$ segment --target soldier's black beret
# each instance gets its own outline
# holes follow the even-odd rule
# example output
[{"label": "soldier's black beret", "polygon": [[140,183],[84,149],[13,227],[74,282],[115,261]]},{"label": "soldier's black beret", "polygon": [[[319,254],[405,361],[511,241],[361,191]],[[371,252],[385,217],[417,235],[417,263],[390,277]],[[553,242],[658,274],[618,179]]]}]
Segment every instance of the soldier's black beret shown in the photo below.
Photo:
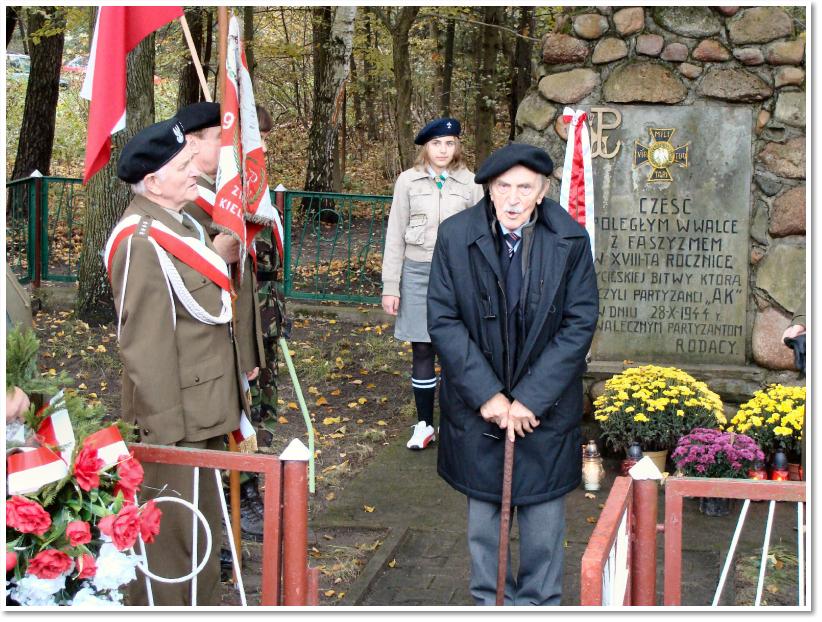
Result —
[{"label": "soldier's black beret", "polygon": [[521,165],[536,172],[548,176],[553,172],[553,163],[549,156],[543,149],[523,143],[509,143],[509,144],[493,152],[482,164],[475,175],[475,183],[480,184],[486,183],[502,174],[516,165]]},{"label": "soldier's black beret", "polygon": [[461,132],[461,127],[459,121],[453,118],[438,118],[425,125],[417,134],[414,141],[416,145],[423,145],[433,138],[444,136],[459,136]]},{"label": "soldier's black beret", "polygon": [[186,134],[202,129],[220,125],[220,120],[221,116],[219,104],[214,102],[199,102],[186,106],[179,110],[175,116],[183,126]]},{"label": "soldier's black beret", "polygon": [[144,179],[147,175],[160,169],[178,154],[186,145],[183,127],[175,117],[149,126],[138,132],[124,147],[119,158],[117,166],[117,176],[126,183],[134,184]]}]

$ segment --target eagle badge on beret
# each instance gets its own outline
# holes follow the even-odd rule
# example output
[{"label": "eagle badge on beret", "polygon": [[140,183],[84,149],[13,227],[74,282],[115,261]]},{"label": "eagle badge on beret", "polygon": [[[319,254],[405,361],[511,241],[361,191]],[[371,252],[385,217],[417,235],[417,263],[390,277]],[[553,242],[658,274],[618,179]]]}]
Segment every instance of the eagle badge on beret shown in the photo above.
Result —
[{"label": "eagle badge on beret", "polygon": [[184,140],[184,136],[182,128],[179,124],[175,124],[173,128],[173,131],[178,143],[183,143],[185,139]]}]

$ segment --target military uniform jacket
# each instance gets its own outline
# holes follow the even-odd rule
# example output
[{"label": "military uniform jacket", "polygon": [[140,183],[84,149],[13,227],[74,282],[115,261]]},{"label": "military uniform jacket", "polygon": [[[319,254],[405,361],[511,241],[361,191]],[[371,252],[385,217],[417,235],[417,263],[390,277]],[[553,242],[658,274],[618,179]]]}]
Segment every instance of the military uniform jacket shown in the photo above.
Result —
[{"label": "military uniform jacket", "polygon": [[[201,441],[229,433],[238,428],[241,408],[240,382],[228,324],[209,325],[194,319],[175,298],[174,305],[154,247],[148,239],[134,234],[129,252],[126,240],[120,244],[112,261],[111,279],[116,310],[120,318],[120,353],[123,364],[122,419],[139,425],[142,442],[169,445],[182,441]],[[191,295],[208,313],[217,314],[221,307],[221,288],[184,263],[169,255]],[[183,225],[164,209],[143,197],[137,195],[124,212],[123,218],[134,215],[153,218],[181,236],[197,237],[197,233]],[[121,301],[127,256],[129,265],[125,298]]]},{"label": "military uniform jacket", "polygon": [[[236,294],[235,313],[233,322],[235,339],[237,343],[241,371],[246,372],[250,371],[257,367],[262,368],[266,366],[262,335],[262,327],[259,304],[257,297],[257,280],[252,258],[247,254],[245,260],[243,280]],[[194,203],[189,203],[183,209],[205,229],[211,240],[220,232],[213,225],[211,216],[201,207]],[[211,180],[201,176],[198,180],[198,185],[212,192],[216,191],[215,186]]]}]

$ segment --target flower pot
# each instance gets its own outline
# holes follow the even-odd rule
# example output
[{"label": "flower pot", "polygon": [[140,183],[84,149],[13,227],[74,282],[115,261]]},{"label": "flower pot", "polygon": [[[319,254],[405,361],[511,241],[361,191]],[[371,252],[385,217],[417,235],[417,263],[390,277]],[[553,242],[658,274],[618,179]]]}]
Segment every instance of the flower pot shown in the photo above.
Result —
[{"label": "flower pot", "polygon": [[800,463],[789,463],[788,465],[789,481],[804,481],[804,474]]},{"label": "flower pot", "polygon": [[728,515],[730,512],[730,501],[728,498],[706,497],[700,497],[699,502],[699,511],[707,516],[720,517]]},{"label": "flower pot", "polygon": [[644,451],[643,454],[644,457],[648,457],[652,460],[659,470],[661,472],[665,472],[666,468],[665,469],[668,454],[668,450],[654,451]]}]

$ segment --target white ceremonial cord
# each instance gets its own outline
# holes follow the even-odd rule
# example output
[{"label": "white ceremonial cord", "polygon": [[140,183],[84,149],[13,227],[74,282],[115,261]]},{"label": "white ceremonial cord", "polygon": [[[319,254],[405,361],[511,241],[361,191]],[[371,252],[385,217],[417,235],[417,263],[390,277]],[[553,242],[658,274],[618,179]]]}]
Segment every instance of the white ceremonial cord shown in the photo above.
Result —
[{"label": "white ceremonial cord", "polygon": [[119,342],[121,327],[121,321],[126,291],[130,261],[131,243],[133,236],[129,236],[128,240],[127,249],[126,261],[123,278],[123,289],[121,295],[120,304],[118,317],[117,336]]},{"label": "white ceremonial cord", "polygon": [[172,288],[182,304],[193,318],[203,323],[212,325],[228,323],[231,319],[232,315],[230,293],[221,289],[221,296],[222,308],[219,315],[215,316],[207,312],[193,297],[188,290],[172,261],[155,240],[148,238],[154,246],[164,275],[170,287],[169,292],[170,297]]}]

